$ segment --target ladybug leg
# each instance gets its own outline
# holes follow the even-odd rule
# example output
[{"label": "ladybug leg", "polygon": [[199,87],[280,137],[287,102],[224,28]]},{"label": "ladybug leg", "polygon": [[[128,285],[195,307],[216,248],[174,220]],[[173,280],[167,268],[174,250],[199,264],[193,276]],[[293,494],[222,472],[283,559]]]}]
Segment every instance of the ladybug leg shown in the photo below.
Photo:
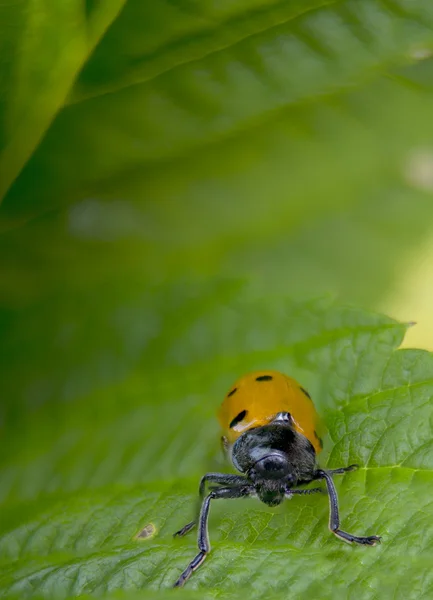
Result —
[{"label": "ladybug leg", "polygon": [[357,470],[360,466],[356,464],[352,464],[351,466],[334,469],[328,470],[327,469],[327,473],[331,475],[342,474],[353,471]]},{"label": "ladybug leg", "polygon": [[356,543],[362,545],[374,546],[381,541],[381,538],[377,536],[355,536],[340,529],[340,525],[338,501],[337,493],[330,473],[319,469],[315,474],[315,479],[324,479],[326,483],[329,500],[330,511],[329,528],[334,535],[349,543]]},{"label": "ladybug leg", "polygon": [[199,568],[206,558],[211,549],[208,534],[208,519],[211,500],[216,499],[223,498],[227,499],[244,497],[251,495],[254,491],[254,487],[250,485],[243,485],[243,486],[223,488],[216,489],[210,492],[203,500],[199,517],[198,544],[199,552],[182,573],[175,583],[173,587],[182,587],[191,576],[193,572]]},{"label": "ladybug leg", "polygon": [[191,531],[194,528],[196,524],[196,520],[193,520],[177,531],[173,534],[173,537],[181,537],[185,535]]},{"label": "ladybug leg", "polygon": [[307,495],[317,493],[322,493],[325,491],[321,488],[314,488],[298,490],[299,489],[291,489],[289,488],[285,490],[285,495],[288,499],[289,498],[296,494],[299,495]]},{"label": "ladybug leg", "polygon": [[247,480],[244,476],[232,474],[218,473],[206,473],[201,479],[199,489],[199,494],[201,498],[203,498],[205,489],[206,482],[210,482],[218,485],[239,487],[240,486],[248,484]]},{"label": "ladybug leg", "polygon": [[[206,473],[201,479],[199,487],[199,494],[201,502],[204,496],[206,482],[211,482],[220,485],[232,485],[237,486],[246,484],[246,479],[239,475],[219,473]],[[178,531],[174,533],[174,537],[181,537],[187,534],[195,527],[198,520],[194,519]]]}]

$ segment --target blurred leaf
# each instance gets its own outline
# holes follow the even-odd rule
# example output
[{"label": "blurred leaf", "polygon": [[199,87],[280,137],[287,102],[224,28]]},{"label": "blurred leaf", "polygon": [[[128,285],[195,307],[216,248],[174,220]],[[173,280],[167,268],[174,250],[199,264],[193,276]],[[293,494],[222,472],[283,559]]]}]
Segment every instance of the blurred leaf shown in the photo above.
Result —
[{"label": "blurred leaf", "polygon": [[99,40],[124,5],[124,0],[85,1],[65,0],[60,3],[52,0],[36,2],[26,0],[1,3],[0,11],[0,202],[10,186],[35,150],[57,113],[63,106],[67,95],[78,73]]},{"label": "blurred leaf", "polygon": [[[173,541],[170,534],[192,515],[197,483],[207,464],[216,460],[217,428],[212,416],[229,383],[242,371],[268,365],[294,374],[310,389],[329,427],[329,467],[358,461],[363,467],[338,481],[344,527],[359,533],[379,533],[384,537],[381,548],[351,548],[336,540],[327,530],[327,500],[323,497],[299,498],[273,512],[253,500],[215,505],[211,521],[212,556],[187,585],[232,599],[240,587],[252,597],[284,597],[288,587],[294,597],[319,591],[325,599],[346,589],[350,598],[373,598],[380,593],[397,598],[429,598],[433,530],[429,492],[432,464],[432,356],[425,351],[396,350],[406,327],[386,318],[356,310],[335,307],[328,302],[295,303],[271,298],[267,304],[252,302],[238,291],[235,298],[222,304],[215,299],[199,313],[185,311],[176,332],[167,321],[141,358],[147,369],[137,368],[135,375],[78,402],[43,409],[14,433],[14,455],[4,460],[1,474],[2,514],[0,546],[2,594],[23,597],[65,598],[85,593],[104,593],[120,588],[134,590],[169,586],[194,553],[194,538]],[[137,540],[137,534],[151,523],[156,534]],[[3,439],[2,457],[9,450],[11,439]]]},{"label": "blurred leaf", "polygon": [[[110,304],[114,288],[118,302],[135,302],[144,295],[142,283],[218,274],[252,279],[256,294],[266,295],[268,289],[302,298],[332,291],[346,300],[374,308],[401,277],[403,266],[430,233],[432,220],[431,185],[419,174],[427,156],[427,172],[432,165],[432,3],[403,1],[283,2],[256,0],[213,2],[152,3],[130,0],[112,23],[80,73],[67,102],[6,197],[0,211],[0,227],[6,228],[36,215],[44,216],[0,238],[0,301],[14,320],[10,336],[26,345],[25,329],[38,330],[45,310],[55,323],[57,316],[67,312],[70,322],[58,324],[63,339],[81,317],[80,305],[86,304],[89,322],[103,323],[96,307]],[[48,366],[57,357],[48,331],[40,339],[39,360]]]},{"label": "blurred leaf", "polygon": [[256,203],[261,216],[263,197],[272,204],[297,197],[313,198],[320,194],[315,205],[338,206],[363,183],[357,197],[373,186],[399,184],[402,161],[410,146],[431,140],[431,87],[408,86],[404,77],[389,79],[389,71],[423,59],[433,45],[433,7],[430,2],[355,0],[341,2],[240,0],[219,2],[190,0],[181,3],[128,1],[84,67],[70,97],[5,200],[3,223],[13,223],[69,201],[110,190],[116,197],[182,202],[184,196],[229,201],[240,196]]}]

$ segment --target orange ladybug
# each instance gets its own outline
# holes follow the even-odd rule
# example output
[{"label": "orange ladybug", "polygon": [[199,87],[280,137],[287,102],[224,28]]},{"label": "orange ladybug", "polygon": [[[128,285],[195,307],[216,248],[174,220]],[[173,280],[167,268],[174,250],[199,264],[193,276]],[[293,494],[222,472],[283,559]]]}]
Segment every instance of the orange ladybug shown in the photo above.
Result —
[{"label": "orange ladybug", "polygon": [[320,426],[320,421],[309,393],[293,379],[276,371],[267,370],[248,374],[237,381],[224,399],[218,414],[219,421],[228,443],[233,444],[241,434],[249,429],[269,424],[279,412],[286,412],[290,414],[293,421],[293,426],[295,430],[306,437],[312,444],[317,455],[322,449],[323,445],[319,436]]},{"label": "orange ladybug", "polygon": [[[208,473],[202,477],[199,488],[202,503],[199,518],[185,525],[175,536],[184,536],[198,523],[198,544],[199,552],[186,568],[173,586],[181,587],[200,566],[210,551],[208,535],[208,518],[211,499],[228,499],[255,496],[269,506],[275,506],[296,494],[306,494],[321,492],[322,488],[296,489],[301,485],[320,480],[325,480],[329,500],[330,512],[329,527],[332,533],[346,542],[372,546],[380,542],[380,537],[374,535],[358,537],[340,529],[338,499],[332,476],[356,469],[356,465],[330,470],[319,469],[316,458],[322,449],[320,434],[320,421],[311,398],[307,391],[293,379],[277,371],[267,370],[247,374],[236,382],[229,390],[220,408],[218,416],[223,432],[223,446],[233,465],[241,474]],[[213,484],[209,493],[205,495],[206,482]]]}]

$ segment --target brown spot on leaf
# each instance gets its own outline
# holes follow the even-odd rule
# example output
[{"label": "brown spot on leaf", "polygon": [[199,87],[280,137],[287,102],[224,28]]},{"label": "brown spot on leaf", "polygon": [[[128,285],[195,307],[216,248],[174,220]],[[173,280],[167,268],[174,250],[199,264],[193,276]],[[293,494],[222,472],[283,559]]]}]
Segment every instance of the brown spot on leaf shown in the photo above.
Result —
[{"label": "brown spot on leaf", "polygon": [[154,524],[153,523],[149,523],[141,530],[135,535],[134,539],[140,540],[152,538],[155,534],[156,532],[156,528]]}]

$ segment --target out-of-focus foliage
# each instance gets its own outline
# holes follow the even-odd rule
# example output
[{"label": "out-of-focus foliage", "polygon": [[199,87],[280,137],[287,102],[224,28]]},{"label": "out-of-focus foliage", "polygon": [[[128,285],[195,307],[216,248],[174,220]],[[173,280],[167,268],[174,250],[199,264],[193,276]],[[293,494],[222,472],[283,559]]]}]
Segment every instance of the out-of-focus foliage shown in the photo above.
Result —
[{"label": "out-of-focus foliage", "polygon": [[[138,254],[143,275],[160,279],[189,271],[211,276],[217,271],[253,277],[259,290],[271,288],[298,295],[337,291],[345,298],[372,305],[401,277],[401,260],[428,235],[432,214],[432,136],[433,8],[430,2],[358,0],[339,2],[269,2],[244,0],[219,2],[147,3],[129,0],[115,19],[114,2],[87,2],[88,14],[72,23],[92,31],[92,19],[111,24],[87,62],[53,122],[4,199],[0,222],[3,228],[62,205],[71,207],[26,231],[2,239],[2,254],[10,254],[5,266],[6,274],[23,267],[17,256],[26,238],[34,259],[30,276],[52,280],[52,270],[63,270],[65,255],[80,272],[90,252],[98,266],[79,273],[82,280],[113,271],[113,260],[122,262],[123,272],[136,268]],[[3,156],[9,156],[14,129],[10,121],[4,128]],[[24,283],[2,277],[0,290],[4,298]],[[1,98],[16,106],[8,77],[6,67]],[[67,46],[63,30],[53,24],[60,45]],[[23,96],[33,108],[37,94],[30,91]],[[59,254],[58,262],[52,255],[52,239]],[[0,161],[9,175],[9,158]],[[13,3],[7,8],[11,15],[19,10]],[[51,52],[48,57],[58,61],[58,53]]]},{"label": "out-of-focus foliage", "polygon": [[71,0],[42,0],[36,3],[27,0],[22,2],[16,1],[2,3],[0,9],[0,199],[4,196],[11,185],[33,153],[58,111],[64,107],[66,98],[80,70],[107,29],[120,13],[125,0],[106,0],[102,2]]},{"label": "out-of-focus foliage", "polygon": [[[428,0],[362,0],[320,1],[230,0],[45,2],[7,2],[0,7],[0,284],[1,391],[0,418],[0,593],[49,598],[146,588],[139,597],[165,597],[153,590],[170,584],[195,551],[193,538],[173,542],[169,535],[189,517],[199,476],[205,468],[219,468],[214,411],[231,382],[244,371],[264,365],[296,375],[310,388],[329,425],[329,465],[359,461],[364,468],[339,482],[344,525],[358,532],[384,534],[382,548],[347,548],[328,535],[325,497],[298,498],[275,514],[253,502],[216,506],[210,532],[216,551],[181,596],[226,598],[236,595],[235,586],[247,586],[253,598],[308,594],[330,598],[337,589],[356,599],[384,594],[399,598],[429,598],[432,530],[428,490],[431,485],[431,356],[420,351],[396,351],[405,328],[389,319],[304,299],[329,293],[371,307],[381,305],[401,281],[403,265],[428,243],[433,219],[433,4]],[[149,522],[156,526],[154,538],[138,541],[133,538]]]}]

